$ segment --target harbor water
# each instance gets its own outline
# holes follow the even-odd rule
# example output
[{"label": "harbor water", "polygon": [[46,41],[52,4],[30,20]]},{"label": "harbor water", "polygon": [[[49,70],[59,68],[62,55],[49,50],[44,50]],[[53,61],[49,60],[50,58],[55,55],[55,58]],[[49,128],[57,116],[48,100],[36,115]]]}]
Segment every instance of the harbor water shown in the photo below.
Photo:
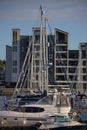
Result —
[{"label": "harbor water", "polygon": [[6,97],[7,96],[0,96],[0,110],[1,110],[5,109],[5,105],[4,104]]}]

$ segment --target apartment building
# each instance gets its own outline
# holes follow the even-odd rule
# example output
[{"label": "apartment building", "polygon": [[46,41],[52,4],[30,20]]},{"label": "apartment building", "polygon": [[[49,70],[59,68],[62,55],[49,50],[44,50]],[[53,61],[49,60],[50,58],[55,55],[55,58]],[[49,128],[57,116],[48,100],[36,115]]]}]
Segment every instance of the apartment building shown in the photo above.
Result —
[{"label": "apartment building", "polygon": [[32,52],[33,50],[32,57],[32,79],[31,77],[32,81],[32,85],[34,88],[38,88],[40,80],[39,82],[39,78],[42,78],[38,76],[40,76],[39,68],[40,70],[40,28],[32,28],[32,45],[33,47]]},{"label": "apartment building", "polygon": [[12,79],[11,75],[12,71],[12,47],[7,45],[6,46],[6,70],[5,74],[6,72],[5,77],[5,82],[9,84],[8,85],[11,83],[11,79]]},{"label": "apartment building", "polygon": [[78,89],[83,92],[87,92],[87,43],[80,43],[79,46],[79,60],[78,73]]},{"label": "apartment building", "polygon": [[12,29],[12,47],[8,46],[6,46],[6,83],[10,84],[14,86],[16,83],[18,79],[19,75],[21,71],[21,70],[25,57],[29,44],[29,36],[26,36],[20,35],[20,29]]},{"label": "apartment building", "polygon": [[12,79],[12,83],[18,82],[17,81],[20,71],[20,29],[13,29],[12,32],[12,70],[11,74],[12,78],[11,81]]},{"label": "apartment building", "polygon": [[76,91],[80,91],[82,93],[86,91],[87,91],[87,43],[80,43],[79,45],[79,49],[77,50],[69,50],[68,47],[68,33],[59,29],[56,28],[55,31],[55,37],[54,54],[54,83],[56,86],[56,87],[60,89],[60,88],[64,90],[67,90],[67,88],[75,89]]},{"label": "apartment building", "polygon": [[67,64],[68,52],[68,33],[63,31],[56,28],[55,31],[55,38],[54,53],[54,83],[57,84],[58,87],[61,88],[66,88],[68,87],[67,80],[67,66],[68,62]]},{"label": "apartment building", "polygon": [[51,87],[54,85],[54,48],[55,44],[53,43],[55,43],[54,39],[55,39],[54,35],[48,35],[48,86]]},{"label": "apartment building", "polygon": [[[37,89],[41,89],[39,90],[44,91],[46,85],[44,84],[47,83],[48,85],[48,74],[44,74],[47,73],[48,73],[47,65],[48,63],[48,43],[44,42],[46,41],[46,37],[48,39],[45,34],[46,29],[44,27],[43,30],[44,34],[43,32],[42,36],[43,37],[42,40],[41,42],[40,35],[41,35],[40,32],[40,28],[36,27],[37,28],[32,28],[32,47],[33,45],[32,49],[33,53],[32,54],[32,86]],[[50,58],[49,58],[50,60],[52,59]]]},{"label": "apartment building", "polygon": [[[51,88],[54,84],[54,43],[52,39],[54,39],[54,36],[53,35],[49,35],[46,37],[46,35],[45,35],[44,36],[45,39],[43,39],[43,42],[41,46],[40,39],[40,28],[35,27],[37,28],[32,28],[32,47],[33,45],[32,49],[33,47],[32,52],[33,50],[32,59],[32,86],[35,88],[37,88],[43,91],[45,88],[45,82],[48,82],[47,83],[49,87],[51,86]],[[47,69],[47,78],[46,76],[47,81],[45,81],[45,79],[42,79],[42,78],[43,77],[46,78],[44,77],[45,69]],[[43,74],[43,75],[41,78],[41,76],[42,74],[40,74],[40,72],[42,73],[41,70],[42,72],[43,70]],[[45,30],[46,31],[44,27],[43,29],[44,33],[45,34]],[[47,38],[47,42],[45,44],[44,41],[46,41],[46,39]],[[42,58],[42,59],[39,58],[43,57]],[[43,62],[44,66],[42,64]],[[44,49],[45,47],[45,51]],[[46,68],[44,68],[45,66]],[[43,61],[40,61],[41,60]]]},{"label": "apartment building", "polygon": [[69,79],[70,87],[76,90],[78,87],[78,68],[79,54],[79,50],[68,50],[68,59],[67,57],[68,64],[67,68],[68,70],[68,75]]},{"label": "apartment building", "polygon": [[[87,47],[87,43],[80,43],[79,45],[79,49],[77,50],[69,50],[68,47],[68,32],[55,28],[54,33],[54,35],[48,35],[47,38],[47,42],[45,46],[46,48],[44,51],[43,47],[44,43],[41,47],[40,43],[40,29],[39,27],[35,27],[33,28],[32,29],[32,36],[28,36],[20,35],[20,29],[13,29],[12,32],[12,47],[7,46],[6,57],[6,82],[16,83],[17,81],[23,65],[26,54],[28,48],[30,43],[31,43],[31,49],[30,53],[32,53],[30,57],[31,63],[31,78],[30,76],[31,81],[31,85],[34,89],[39,87],[42,91],[43,90],[45,86],[40,85],[43,84],[44,84],[45,80],[43,79],[41,79],[40,72],[43,71],[43,75],[44,73],[44,67],[42,71],[41,69],[40,71],[41,59],[41,49],[42,47],[42,59],[44,63],[44,55],[43,57],[44,52],[48,53],[45,55],[47,59],[47,77],[45,77],[47,80],[48,87],[54,87],[54,86],[60,89],[67,89],[70,87],[72,87],[76,89],[76,90],[80,90],[82,92],[86,90],[87,90]],[[44,42],[46,40],[45,38]],[[45,32],[45,27],[44,30]]]},{"label": "apartment building", "polygon": [[0,72],[0,87],[5,85],[5,72]]}]

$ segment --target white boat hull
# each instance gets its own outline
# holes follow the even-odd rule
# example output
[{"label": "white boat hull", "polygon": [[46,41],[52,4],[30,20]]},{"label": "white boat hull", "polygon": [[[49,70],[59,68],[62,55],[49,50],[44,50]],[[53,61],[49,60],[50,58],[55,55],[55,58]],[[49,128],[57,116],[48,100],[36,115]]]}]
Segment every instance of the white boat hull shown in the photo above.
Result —
[{"label": "white boat hull", "polygon": [[42,118],[29,116],[29,114],[23,113],[20,112],[20,113],[12,111],[0,111],[0,127],[10,127],[8,126],[13,127],[28,127],[33,126],[39,123],[41,121],[39,120],[44,121],[45,121],[45,118]]}]

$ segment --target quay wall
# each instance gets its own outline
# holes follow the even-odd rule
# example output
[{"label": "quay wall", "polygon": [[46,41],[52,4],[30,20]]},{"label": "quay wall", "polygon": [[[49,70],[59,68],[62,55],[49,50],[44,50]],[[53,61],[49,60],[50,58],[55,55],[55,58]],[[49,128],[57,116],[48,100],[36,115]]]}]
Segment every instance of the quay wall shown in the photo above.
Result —
[{"label": "quay wall", "polygon": [[0,95],[5,96],[11,96],[13,94],[14,88],[9,88],[1,87],[0,90]]},{"label": "quay wall", "polygon": [[[10,87],[8,88],[4,87],[0,87],[0,95],[3,96],[11,96],[12,95],[15,88]],[[87,89],[85,92],[86,96],[87,94]]]}]

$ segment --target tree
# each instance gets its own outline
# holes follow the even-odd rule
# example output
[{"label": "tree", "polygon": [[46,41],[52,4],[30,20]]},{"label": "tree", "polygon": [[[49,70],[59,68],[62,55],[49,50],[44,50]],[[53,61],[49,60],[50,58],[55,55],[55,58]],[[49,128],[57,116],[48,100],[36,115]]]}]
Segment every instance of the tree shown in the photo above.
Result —
[{"label": "tree", "polygon": [[4,60],[0,60],[0,72],[4,72],[6,67],[6,61]]}]

